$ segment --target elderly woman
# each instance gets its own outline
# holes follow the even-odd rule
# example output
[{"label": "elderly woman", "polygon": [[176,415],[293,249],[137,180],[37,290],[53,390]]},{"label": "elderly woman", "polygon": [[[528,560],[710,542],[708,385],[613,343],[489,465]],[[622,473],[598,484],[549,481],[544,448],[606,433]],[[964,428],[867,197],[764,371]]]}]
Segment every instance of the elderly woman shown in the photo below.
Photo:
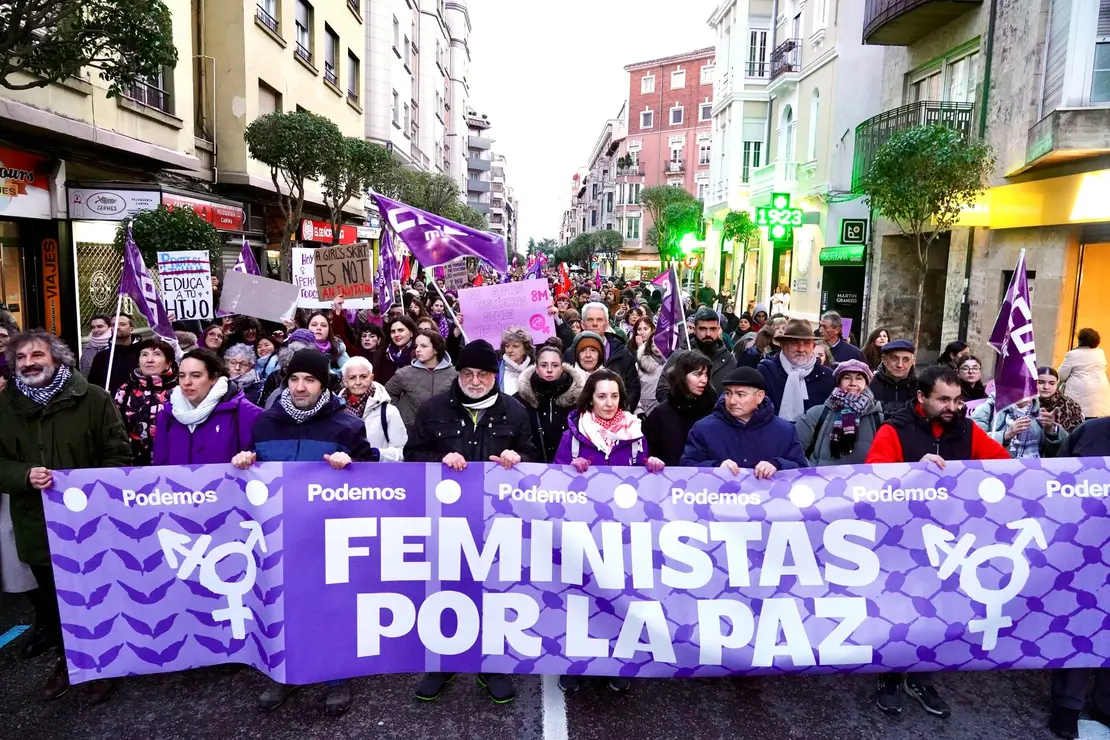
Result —
[{"label": "elderly woman", "polygon": [[587,374],[562,361],[563,347],[557,338],[550,338],[536,349],[536,364],[521,373],[515,398],[521,402],[528,414],[534,444],[541,455],[541,462],[551,463],[567,426],[568,416],[577,405],[586,381]]},{"label": "elderly woman", "polygon": [[834,372],[835,387],[823,405],[811,408],[794,423],[798,437],[807,458],[812,466],[863,464],[878,429],[883,423],[882,411],[868,386],[874,376],[867,363],[857,360],[849,360],[839,364]]},{"label": "elderly woman", "polygon": [[602,367],[604,360],[604,354],[606,347],[606,342],[599,334],[589,331],[582,331],[576,336],[572,347],[572,351],[576,367],[588,373],[592,373]]},{"label": "elderly woman", "polygon": [[377,352],[372,361],[379,382],[387,384],[399,369],[409,366],[412,362],[413,340],[418,330],[413,320],[404,315],[393,315],[386,319],[383,326],[384,333],[388,340],[378,345]]},{"label": "elderly woman", "polygon": [[372,447],[379,450],[381,462],[403,462],[403,449],[409,436],[400,413],[390,402],[390,396],[385,387],[375,381],[371,363],[363,357],[357,356],[352,358],[343,366],[342,377],[343,388],[338,394],[347,412],[363,420],[366,427],[367,439]]},{"label": "elderly woman", "polygon": [[232,386],[242,391],[247,400],[256,405],[260,405],[262,393],[265,385],[265,379],[260,377],[256,369],[257,357],[253,348],[247,344],[240,343],[229,346],[225,351],[224,358],[228,368],[230,382]]},{"label": "elderly woman", "polygon": [[1104,352],[1100,347],[1100,334],[1092,328],[1082,328],[1077,335],[1078,347],[1066,353],[1058,372],[1060,383],[1064,384],[1064,392],[1082,407],[1085,418],[1101,417],[1110,415],[1110,383],[1107,378],[1107,363]]},{"label": "elderly woman", "polygon": [[458,374],[447,355],[445,342],[438,332],[423,330],[417,333],[414,341],[413,358],[410,365],[397,371],[384,387],[400,413],[406,428],[411,435],[416,423],[417,415],[422,405],[432,397],[450,390]]},{"label": "elderly woman", "polygon": [[1055,421],[1070,435],[1084,420],[1083,411],[1079,404],[1059,389],[1059,376],[1056,370],[1049,366],[1043,366],[1038,369],[1038,378],[1037,382],[1040,405],[1042,410],[1053,414]]},{"label": "elderly woman", "polygon": [[151,464],[156,428],[156,420],[177,384],[177,375],[174,349],[160,338],[151,338],[139,343],[139,366],[134,370],[132,376],[116,391],[115,402],[119,407],[130,442],[133,460],[136,466],[145,466]]},{"label": "elderly woman", "polygon": [[497,383],[501,391],[508,395],[513,395],[518,391],[520,375],[534,364],[535,352],[530,334],[525,328],[518,326],[510,326],[502,333],[501,350]]}]

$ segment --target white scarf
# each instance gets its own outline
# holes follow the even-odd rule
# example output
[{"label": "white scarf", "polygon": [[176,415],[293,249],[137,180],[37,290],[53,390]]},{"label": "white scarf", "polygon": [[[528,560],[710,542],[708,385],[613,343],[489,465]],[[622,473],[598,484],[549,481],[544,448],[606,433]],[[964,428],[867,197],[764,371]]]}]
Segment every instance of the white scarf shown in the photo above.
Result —
[{"label": "white scarf", "polygon": [[786,357],[784,353],[780,353],[779,358],[782,366],[787,374],[782,400],[779,406],[779,416],[793,423],[804,414],[805,408],[805,401],[809,399],[805,379],[815,367],[816,355],[811,356],[807,364],[799,366],[793,365]]},{"label": "white scarf", "polygon": [[512,360],[507,355],[502,357],[504,364],[502,378],[502,386],[500,390],[507,395],[513,395],[517,392],[519,385],[519,377],[524,370],[532,366],[531,358],[525,356],[522,362],[518,364]]},{"label": "white scarf", "polygon": [[640,419],[634,415],[620,410],[621,417],[616,423],[612,424],[608,428],[602,427],[597,418],[593,412],[587,412],[581,415],[578,420],[578,430],[603,454],[607,457],[619,441],[639,439],[643,436]]},{"label": "white scarf", "polygon": [[184,396],[180,386],[175,387],[171,393],[171,410],[175,418],[179,423],[188,426],[190,433],[194,432],[197,426],[205,422],[219,402],[226,394],[228,390],[228,381],[226,377],[219,377],[206,397],[198,406],[194,407]]}]

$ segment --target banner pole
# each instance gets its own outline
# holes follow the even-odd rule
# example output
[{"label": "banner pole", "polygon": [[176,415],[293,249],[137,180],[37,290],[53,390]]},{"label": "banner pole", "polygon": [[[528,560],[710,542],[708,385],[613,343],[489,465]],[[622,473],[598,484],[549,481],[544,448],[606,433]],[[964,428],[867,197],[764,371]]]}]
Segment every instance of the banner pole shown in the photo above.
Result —
[{"label": "banner pole", "polygon": [[[692,350],[688,329],[686,324],[686,320],[683,297],[681,293],[681,289],[679,286],[679,293],[676,298],[678,302],[679,312],[682,317],[682,322],[681,331],[686,340],[687,350]],[[676,266],[672,263],[671,269],[674,273],[676,286],[679,285]]]},{"label": "banner pole", "polygon": [[444,304],[445,308],[449,313],[455,325],[459,330],[462,335],[464,343],[469,343],[468,337],[463,326],[458,320],[457,316],[440,288],[434,279],[431,282],[437,293]]},{"label": "banner pole", "polygon": [[122,309],[122,301],[123,295],[121,291],[117,298],[117,305],[114,322],[112,329],[112,337],[107,372],[104,389],[106,392],[111,393],[109,389],[116,347],[116,338],[118,331],[118,322]]}]

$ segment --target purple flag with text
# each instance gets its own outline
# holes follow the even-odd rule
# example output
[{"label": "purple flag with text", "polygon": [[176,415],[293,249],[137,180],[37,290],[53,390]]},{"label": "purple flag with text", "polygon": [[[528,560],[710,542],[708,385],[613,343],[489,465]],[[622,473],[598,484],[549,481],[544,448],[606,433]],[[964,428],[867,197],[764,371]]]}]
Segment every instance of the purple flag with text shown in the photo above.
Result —
[{"label": "purple flag with text", "polygon": [[1001,354],[995,376],[995,401],[997,411],[1037,395],[1037,365],[1034,341],[1034,332],[1030,306],[1030,297],[1026,270],[1025,251],[1022,250],[988,343]]},{"label": "purple flag with text", "polygon": [[394,302],[396,298],[393,289],[393,281],[398,280],[398,272],[390,234],[388,229],[382,229],[379,245],[379,261],[377,274],[375,278],[376,295],[378,302],[379,311],[383,314]]},{"label": "purple flag with text", "polygon": [[120,282],[120,293],[132,299],[140,312],[145,318],[155,334],[179,351],[177,339],[166,310],[158,294],[156,285],[148,271],[133,237],[130,224],[127,229],[123,269]]},{"label": "purple flag with text", "polygon": [[249,244],[248,240],[244,237],[242,244],[241,252],[233,269],[237,272],[261,276],[260,269],[253,252]]},{"label": "purple flag with text", "polygon": [[379,195],[373,195],[380,212],[396,235],[420,264],[426,267],[442,265],[460,257],[476,257],[489,263],[500,273],[507,273],[508,267],[505,242],[501,236],[476,230],[422,210]]},{"label": "purple flag with text", "polygon": [[682,304],[682,298],[679,288],[675,269],[673,265],[666,273],[667,279],[664,285],[664,293],[658,317],[656,331],[654,337],[654,342],[664,356],[668,357],[679,348],[685,329],[685,323]]}]

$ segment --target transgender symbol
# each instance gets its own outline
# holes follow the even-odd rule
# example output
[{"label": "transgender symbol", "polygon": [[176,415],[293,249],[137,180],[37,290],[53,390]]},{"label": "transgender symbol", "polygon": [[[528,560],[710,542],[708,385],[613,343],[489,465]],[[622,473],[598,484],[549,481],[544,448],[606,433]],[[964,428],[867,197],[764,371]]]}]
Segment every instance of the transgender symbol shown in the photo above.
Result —
[{"label": "transgender symbol", "polygon": [[[1040,523],[1033,519],[1023,519],[1005,525],[1018,533],[1012,544],[997,543],[982,547],[971,553],[976,536],[967,533],[951,546],[955,536],[946,530],[931,523],[922,526],[922,535],[931,565],[938,568],[938,576],[942,581],[960,569],[960,588],[973,600],[986,606],[985,619],[972,619],[968,624],[969,632],[983,634],[982,647],[988,651],[995,648],[999,630],[1012,626],[1012,619],[1002,615],[1002,607],[1021,592],[1031,572],[1024,551],[1034,541],[1043,550],[1048,547]],[[997,590],[985,588],[979,580],[978,568],[996,557],[1012,561],[1012,569],[1007,586]]]},{"label": "transgender symbol", "polygon": [[[253,521],[243,521],[240,526],[250,531],[245,542],[236,541],[225,543],[214,548],[206,556],[206,551],[212,540],[211,534],[200,535],[190,548],[191,537],[166,529],[159,529],[157,533],[165,557],[171,568],[178,568],[179,554],[185,558],[176,574],[179,579],[186,580],[199,565],[199,582],[210,591],[225,597],[228,604],[227,608],[213,610],[212,617],[217,622],[230,621],[234,639],[244,639],[246,634],[245,621],[254,619],[250,610],[243,605],[242,597],[252,589],[255,583],[257,568],[252,552],[256,543],[264,554],[267,550],[260,523]],[[216,564],[226,557],[238,554],[246,560],[246,571],[240,580],[232,582],[224,581],[216,571]]]}]

